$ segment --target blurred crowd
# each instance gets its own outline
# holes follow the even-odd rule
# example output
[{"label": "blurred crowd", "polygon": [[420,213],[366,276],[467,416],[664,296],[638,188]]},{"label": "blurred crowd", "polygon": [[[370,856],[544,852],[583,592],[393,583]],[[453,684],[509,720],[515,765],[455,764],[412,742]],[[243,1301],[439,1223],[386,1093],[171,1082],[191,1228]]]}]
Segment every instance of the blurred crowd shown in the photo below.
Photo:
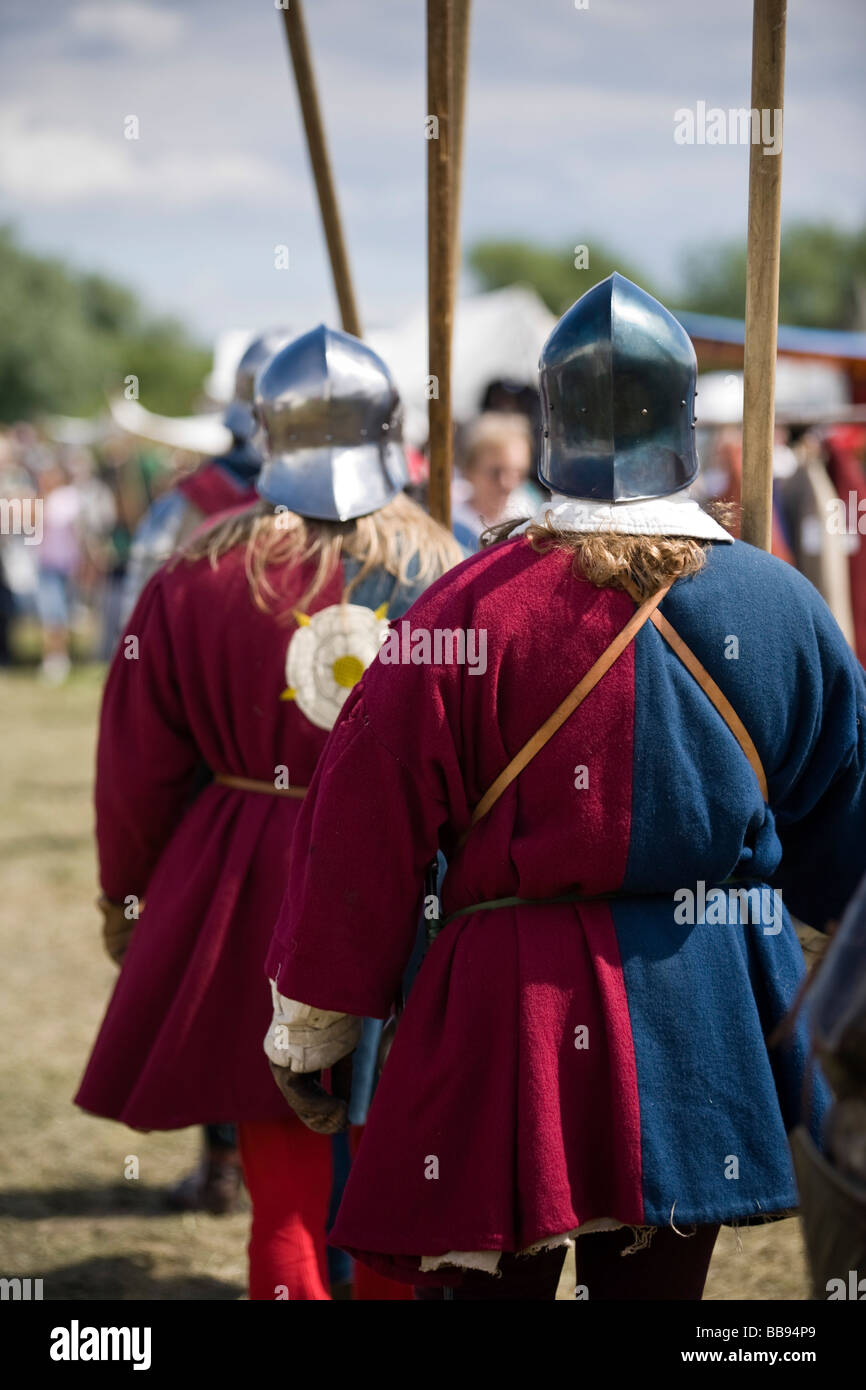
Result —
[{"label": "blurred crowd", "polygon": [[5,500],[4,523],[0,537],[0,664],[39,662],[43,679],[60,685],[69,674],[72,660],[108,659],[119,636],[121,597],[134,531],[154,500],[190,462],[156,446],[144,445],[127,436],[114,433],[93,447],[52,442],[29,423],[19,423],[0,431],[0,496]]},{"label": "blurred crowd", "polygon": [[[119,637],[134,574],[128,575],[135,534],[157,499],[203,464],[200,456],[145,442],[114,430],[89,447],[52,442],[28,423],[0,430],[0,495],[7,509],[0,539],[0,664],[38,662],[42,679],[61,685],[75,661],[108,660]],[[862,663],[866,656],[866,425],[790,425],[778,430],[774,463],[774,553],[806,574],[825,599]],[[467,553],[476,549],[486,528],[535,513],[548,495],[537,479],[539,392],[524,384],[495,379],[483,393],[477,417],[456,427],[452,509],[453,532]],[[727,523],[737,535],[742,461],[741,428],[730,426],[701,430],[698,441],[703,468],[693,492],[700,501],[735,504]],[[423,453],[409,449],[412,494],[423,503],[426,497],[427,463]],[[29,506],[38,503],[39,540],[15,522],[14,498]],[[829,524],[835,499],[845,510],[845,526]]]},{"label": "blurred crowd", "polygon": [[[866,425],[858,423],[822,424],[790,423],[776,430],[773,463],[772,552],[796,568],[818,589],[862,664],[866,664]],[[733,504],[732,514],[724,523],[738,536],[742,473],[742,427],[729,425],[699,432],[698,447],[703,468],[691,492],[704,504],[715,502]]]}]

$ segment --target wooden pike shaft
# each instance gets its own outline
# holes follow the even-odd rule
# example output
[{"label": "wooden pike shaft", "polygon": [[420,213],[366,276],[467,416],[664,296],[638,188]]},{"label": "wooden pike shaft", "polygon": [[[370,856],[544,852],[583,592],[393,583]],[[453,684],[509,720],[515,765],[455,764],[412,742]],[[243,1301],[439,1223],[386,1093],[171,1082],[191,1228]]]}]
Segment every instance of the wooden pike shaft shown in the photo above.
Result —
[{"label": "wooden pike shaft", "polygon": [[[769,551],[772,537],[772,468],[778,311],[782,153],[766,153],[763,142],[755,143],[753,131],[750,160],[746,304],[745,315],[742,519],[742,538],[750,543]],[[787,0],[754,0],[751,104],[755,120],[770,120],[778,138],[777,121],[781,122],[784,103],[784,73]]]},{"label": "wooden pike shaft", "polygon": [[363,335],[356,303],[335,189],[304,21],[302,0],[290,0],[290,5],[282,10],[307,140],[309,155],[316,187],[343,329],[359,338]]},{"label": "wooden pike shaft", "polygon": [[451,107],[453,59],[453,0],[427,0],[427,108],[429,121],[427,148],[428,312],[429,480],[428,504],[431,515],[449,529],[451,522],[450,488],[452,459],[451,375],[454,281],[454,184],[452,168],[452,114]]},{"label": "wooden pike shaft", "polygon": [[466,93],[471,12],[471,0],[454,0],[453,53],[452,89],[453,95],[452,120],[452,200],[454,281],[453,298],[456,303],[461,262],[460,222]]}]

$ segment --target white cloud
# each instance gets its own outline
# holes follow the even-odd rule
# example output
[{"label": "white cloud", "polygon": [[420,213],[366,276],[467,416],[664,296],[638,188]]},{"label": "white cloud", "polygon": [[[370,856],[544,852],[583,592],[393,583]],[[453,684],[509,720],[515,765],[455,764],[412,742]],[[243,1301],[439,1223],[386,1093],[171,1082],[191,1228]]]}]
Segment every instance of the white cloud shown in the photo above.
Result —
[{"label": "white cloud", "polygon": [[116,139],[84,129],[35,122],[19,107],[0,108],[0,183],[7,198],[33,204],[84,203],[91,199],[113,198],[158,200],[162,208],[174,204],[185,206],[253,197],[266,201],[275,187],[284,195],[292,186],[286,172],[260,156],[229,151],[197,152],[166,148],[152,153],[142,142],[125,139],[119,123]]},{"label": "white cloud", "polygon": [[103,40],[108,39],[117,45],[134,53],[163,51],[174,46],[185,29],[185,19],[175,12],[135,0],[92,0],[76,8],[69,16],[73,27],[82,34]]}]

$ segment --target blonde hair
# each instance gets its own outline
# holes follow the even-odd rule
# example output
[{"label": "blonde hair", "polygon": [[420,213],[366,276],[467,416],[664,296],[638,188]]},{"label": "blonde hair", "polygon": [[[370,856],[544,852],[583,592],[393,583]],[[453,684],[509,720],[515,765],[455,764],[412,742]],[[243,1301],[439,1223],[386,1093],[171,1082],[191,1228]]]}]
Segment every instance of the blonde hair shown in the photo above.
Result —
[{"label": "blonde hair", "polygon": [[[544,522],[531,522],[524,534],[534,550],[542,554],[556,549],[573,555],[572,571],[597,587],[608,587],[626,590],[634,589],[644,596],[654,593],[667,582],[698,573],[705,563],[708,543],[695,538],[652,535],[633,535],[610,531],[580,533],[556,528],[547,513]],[[488,529],[481,538],[485,546],[508,537],[521,521],[513,520]],[[722,524],[730,526],[734,510],[729,505],[715,503],[706,509]]]},{"label": "blonde hair", "polygon": [[[293,607],[302,608],[316,597],[336,571],[343,555],[362,562],[359,571],[343,591],[342,602],[348,602],[352,593],[373,569],[382,569],[394,577],[396,584],[426,585],[463,559],[463,553],[455,538],[402,492],[378,512],[346,522],[314,521],[288,511],[275,512],[265,501],[240,514],[219,522],[187,543],[174,562],[193,562],[206,557],[215,569],[221,557],[244,543],[246,572],[253,602],[262,612],[271,612],[282,596],[272,582],[273,570],[304,565],[316,565],[312,580],[299,598],[293,598]],[[293,615],[289,612],[278,616],[288,622]],[[414,560],[418,567],[410,572]]]},{"label": "blonde hair", "polygon": [[527,469],[531,463],[532,451],[532,436],[528,419],[523,414],[488,411],[479,416],[467,431],[461,465],[462,472],[468,475],[476,465],[479,456],[488,449],[501,447],[516,440],[525,445],[527,450]]}]

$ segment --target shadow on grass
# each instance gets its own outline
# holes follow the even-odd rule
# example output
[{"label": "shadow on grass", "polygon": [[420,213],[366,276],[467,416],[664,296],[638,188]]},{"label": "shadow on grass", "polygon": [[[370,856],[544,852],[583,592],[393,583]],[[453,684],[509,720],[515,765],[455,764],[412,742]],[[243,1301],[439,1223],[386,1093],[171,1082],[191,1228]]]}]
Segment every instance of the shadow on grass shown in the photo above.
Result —
[{"label": "shadow on grass", "polygon": [[106,1217],[114,1216],[157,1217],[163,1218],[183,1215],[169,1208],[166,1198],[167,1187],[149,1187],[137,1180],[89,1187],[21,1189],[0,1191],[0,1217],[18,1221],[36,1221],[53,1218]]},{"label": "shadow on grass", "polygon": [[[43,1276],[43,1301],[73,1300],[90,1301],[237,1301],[245,1291],[242,1284],[234,1280],[224,1281],[205,1274],[173,1275],[158,1277],[153,1274],[154,1260],[148,1255],[98,1256],[55,1268]],[[33,1270],[26,1270],[17,1275],[21,1278],[33,1278]],[[8,1271],[7,1277],[16,1278],[16,1272]]]}]

